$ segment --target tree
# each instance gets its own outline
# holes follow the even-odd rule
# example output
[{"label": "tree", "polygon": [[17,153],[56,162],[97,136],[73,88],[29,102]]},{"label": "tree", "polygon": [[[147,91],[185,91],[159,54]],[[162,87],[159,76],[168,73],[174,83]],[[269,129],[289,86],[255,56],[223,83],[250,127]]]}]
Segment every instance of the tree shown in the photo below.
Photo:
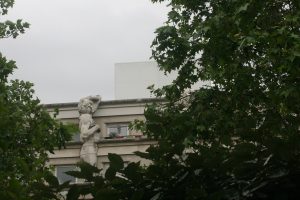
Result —
[{"label": "tree", "polygon": [[[192,148],[192,152],[187,154],[182,167],[186,165],[188,174],[184,183],[189,184],[180,191],[188,195],[194,195],[189,190],[193,189],[199,193],[194,193],[208,199],[214,198],[225,199],[235,198],[240,199],[298,199],[299,175],[299,144],[300,108],[298,102],[300,98],[299,87],[300,42],[299,1],[286,0],[246,1],[232,0],[234,1],[171,1],[172,7],[167,25],[158,29],[156,38],[153,44],[153,56],[165,72],[177,69],[180,73],[173,85],[154,91],[159,95],[165,95],[169,103],[166,108],[157,107],[149,108],[145,115],[148,120],[148,134],[162,139],[167,145],[167,158],[172,160],[178,149]],[[212,81],[212,85],[190,93],[188,97],[184,97],[185,90],[199,80],[207,80]]]},{"label": "tree", "polygon": [[[300,173],[300,65],[300,2],[295,0],[230,0],[226,1],[218,0],[173,0],[169,1],[170,9],[166,25],[157,29],[157,35],[152,45],[154,58],[158,63],[161,69],[167,73],[177,70],[179,75],[172,84],[159,89],[151,88],[158,98],[165,97],[166,103],[149,105],[145,111],[146,122],[137,122],[135,126],[139,128],[149,137],[158,140],[158,145],[152,146],[144,153],[137,154],[152,161],[151,165],[145,168],[140,167],[138,163],[132,163],[126,167],[116,167],[114,161],[106,173],[106,180],[92,188],[96,199],[102,199],[100,194],[105,193],[105,199],[275,199],[299,199]],[[212,83],[193,91],[188,91],[197,81],[209,81]],[[162,0],[151,0],[155,2],[165,2]],[[86,171],[82,169],[82,177]]]},{"label": "tree", "polygon": [[[9,77],[16,68],[15,61],[7,60],[0,52],[0,195],[1,199],[14,199],[18,200],[37,199],[45,199],[56,198],[54,189],[44,184],[48,182],[52,183],[55,182],[54,178],[49,168],[46,164],[48,152],[53,152],[54,148],[64,146],[65,140],[70,138],[67,128],[53,119],[43,107],[39,100],[33,97],[35,91],[31,88],[34,84],[20,80],[10,80]],[[11,37],[16,38],[20,33],[24,33],[25,29],[29,27],[28,23],[17,20],[16,22],[8,21],[0,22],[0,39]],[[0,0],[0,15],[6,15],[9,8],[13,6],[14,0]]]}]

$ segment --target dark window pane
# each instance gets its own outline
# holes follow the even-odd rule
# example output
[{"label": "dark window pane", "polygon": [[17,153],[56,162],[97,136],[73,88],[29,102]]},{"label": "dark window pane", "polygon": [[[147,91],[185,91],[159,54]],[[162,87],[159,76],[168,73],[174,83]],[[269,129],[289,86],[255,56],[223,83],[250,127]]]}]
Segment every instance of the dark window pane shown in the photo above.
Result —
[{"label": "dark window pane", "polygon": [[118,129],[119,128],[113,127],[109,127],[108,130],[108,135],[112,137],[117,136],[119,134]]},{"label": "dark window pane", "polygon": [[108,127],[107,128],[108,136],[112,137],[121,136],[127,136],[128,134],[128,124],[110,124],[106,126]]},{"label": "dark window pane", "polygon": [[70,182],[75,183],[75,178],[66,174],[65,173],[65,172],[70,171],[74,171],[76,168],[77,167],[73,165],[70,165],[66,166],[58,166],[56,167],[56,171],[57,177],[60,183],[62,183],[68,181],[72,181]]}]

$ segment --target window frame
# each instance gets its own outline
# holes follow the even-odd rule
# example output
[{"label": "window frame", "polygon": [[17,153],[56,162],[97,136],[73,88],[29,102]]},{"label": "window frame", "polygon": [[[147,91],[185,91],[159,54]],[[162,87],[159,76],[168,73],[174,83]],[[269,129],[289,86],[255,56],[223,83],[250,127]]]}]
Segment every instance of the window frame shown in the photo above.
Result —
[{"label": "window frame", "polygon": [[[111,123],[107,123],[105,124],[106,126],[106,133],[107,137],[117,138],[120,137],[126,137],[130,136],[129,126],[130,122],[115,122]],[[117,136],[111,136],[110,134],[112,133],[108,130],[111,128],[117,128],[118,130],[117,134],[115,135]],[[126,131],[126,135],[122,135],[121,133],[121,129],[122,127],[126,127],[127,128]]]}]

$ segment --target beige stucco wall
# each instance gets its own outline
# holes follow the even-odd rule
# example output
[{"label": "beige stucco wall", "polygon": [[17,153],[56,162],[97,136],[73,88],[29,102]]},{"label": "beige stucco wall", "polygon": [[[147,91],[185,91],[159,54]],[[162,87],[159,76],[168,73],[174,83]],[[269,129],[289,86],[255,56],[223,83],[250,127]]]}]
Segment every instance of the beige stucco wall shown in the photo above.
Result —
[{"label": "beige stucco wall", "polygon": [[[138,139],[113,139],[101,141],[97,144],[98,148],[97,155],[98,158],[97,165],[100,168],[105,168],[108,163],[108,153],[115,153],[119,155],[123,158],[124,162],[136,162],[141,161],[141,165],[146,165],[150,162],[142,159],[133,154],[136,151],[140,151],[144,152],[151,144],[155,145],[155,141],[152,141],[145,138]],[[68,144],[65,149],[55,150],[53,155],[49,153],[49,164],[54,166],[59,165],[73,165],[80,161],[79,156],[81,145],[80,143],[76,144]]]},{"label": "beige stucco wall", "polygon": [[[148,139],[143,136],[141,137],[134,136],[130,138],[110,139],[104,139],[107,135],[107,125],[114,123],[129,123],[135,120],[135,119],[144,120],[144,109],[147,102],[152,102],[149,100],[136,100],[115,101],[101,102],[93,117],[95,121],[101,128],[101,139],[97,144],[98,148],[97,155],[97,166],[100,168],[106,168],[109,162],[107,157],[109,153],[115,153],[121,156],[125,162],[134,162],[141,161],[142,164],[146,165],[150,162],[142,159],[134,154],[135,151],[144,151],[151,145],[156,143]],[[79,155],[82,143],[78,142],[68,143],[65,149],[57,150],[54,151],[55,154],[49,154],[49,164],[54,166],[61,165],[73,165],[80,161]],[[57,104],[45,105],[49,113],[53,114],[55,107],[59,108],[59,113],[57,117],[59,120],[65,123],[70,123],[79,124],[78,116],[79,118],[77,103],[69,103],[67,104]],[[129,135],[142,135],[138,131],[129,130]]]}]

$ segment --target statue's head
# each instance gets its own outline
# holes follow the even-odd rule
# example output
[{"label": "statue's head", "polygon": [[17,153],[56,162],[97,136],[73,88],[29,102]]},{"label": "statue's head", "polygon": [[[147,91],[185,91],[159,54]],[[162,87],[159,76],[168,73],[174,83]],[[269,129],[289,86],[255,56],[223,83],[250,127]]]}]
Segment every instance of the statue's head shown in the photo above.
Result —
[{"label": "statue's head", "polygon": [[90,99],[86,98],[82,98],[84,99],[81,99],[78,105],[79,113],[82,114],[92,114],[93,110],[93,103]]},{"label": "statue's head", "polygon": [[80,99],[80,101],[78,105],[79,113],[82,114],[92,114],[96,111],[101,100],[101,97],[98,95],[94,96],[90,96]]}]

